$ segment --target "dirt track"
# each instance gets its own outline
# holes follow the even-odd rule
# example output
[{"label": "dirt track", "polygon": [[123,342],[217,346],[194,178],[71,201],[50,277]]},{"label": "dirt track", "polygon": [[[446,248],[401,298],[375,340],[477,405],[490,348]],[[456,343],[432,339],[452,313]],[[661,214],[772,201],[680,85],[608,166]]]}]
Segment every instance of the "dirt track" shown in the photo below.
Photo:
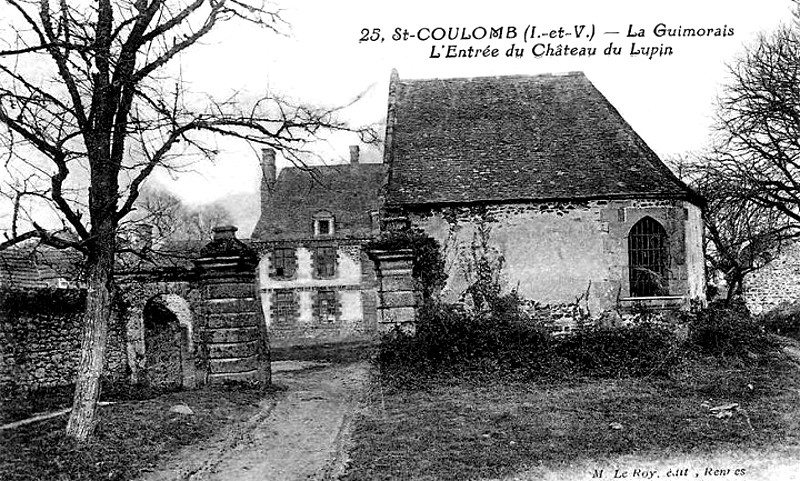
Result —
[{"label": "dirt track", "polygon": [[340,458],[342,442],[346,438],[353,412],[357,406],[359,396],[366,382],[368,367],[366,363],[321,365],[310,363],[286,362],[273,364],[273,383],[286,390],[274,400],[263,401],[257,414],[219,438],[201,446],[195,445],[181,451],[158,470],[143,477],[142,481],[184,480],[188,481],[259,480],[328,480],[342,468]]}]

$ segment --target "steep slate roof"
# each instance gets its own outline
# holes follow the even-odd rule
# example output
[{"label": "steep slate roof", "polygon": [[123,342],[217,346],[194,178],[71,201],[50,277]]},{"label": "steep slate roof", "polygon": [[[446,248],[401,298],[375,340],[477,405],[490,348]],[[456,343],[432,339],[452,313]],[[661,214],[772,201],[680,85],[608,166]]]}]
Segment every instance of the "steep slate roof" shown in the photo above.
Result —
[{"label": "steep slate roof", "polygon": [[387,205],[400,205],[528,200],[650,197],[662,196],[697,199],[696,195],[677,179],[590,81],[580,72],[558,75],[516,76],[449,79],[402,80],[393,72],[389,96],[386,162],[391,164],[386,196]]},{"label": "steep slate roof", "polygon": [[308,169],[291,167],[281,170],[270,197],[262,201],[262,213],[252,237],[257,240],[276,240],[305,239],[313,237],[313,215],[322,211],[330,212],[334,218],[334,238],[370,238],[373,228],[371,212],[379,210],[379,191],[385,180],[386,168],[384,164],[352,163],[348,164],[318,166]]}]

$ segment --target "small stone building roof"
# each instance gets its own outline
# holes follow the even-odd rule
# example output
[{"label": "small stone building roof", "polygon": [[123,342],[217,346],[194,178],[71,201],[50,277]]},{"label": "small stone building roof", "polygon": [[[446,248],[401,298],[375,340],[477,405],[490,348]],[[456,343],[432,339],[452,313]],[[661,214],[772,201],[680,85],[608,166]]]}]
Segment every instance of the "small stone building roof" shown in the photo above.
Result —
[{"label": "small stone building roof", "polygon": [[126,274],[141,272],[157,273],[166,271],[187,272],[194,269],[194,260],[200,257],[200,251],[210,241],[197,239],[186,239],[182,240],[170,240],[143,250],[137,253],[131,252],[121,252],[117,254],[115,268],[117,273]]},{"label": "small stone building roof", "polygon": [[255,240],[293,240],[314,238],[313,219],[318,216],[333,218],[334,234],[328,238],[345,238],[364,239],[372,236],[373,230],[377,228],[375,214],[379,208],[379,192],[385,180],[386,168],[385,164],[367,163],[351,163],[304,168],[292,167],[282,169],[270,193],[262,202],[262,214],[251,237]]},{"label": "small stone building roof", "polygon": [[514,76],[447,79],[400,80],[395,70],[390,85],[385,162],[391,165],[386,195],[387,206],[399,205],[537,200],[568,200],[606,198],[677,197],[700,199],[684,184],[678,180],[582,72],[558,75]]},{"label": "small stone building roof", "polygon": [[14,289],[31,289],[76,287],[80,276],[80,264],[83,256],[79,253],[71,250],[61,250],[43,246],[32,248],[28,247],[0,250],[0,287]]}]

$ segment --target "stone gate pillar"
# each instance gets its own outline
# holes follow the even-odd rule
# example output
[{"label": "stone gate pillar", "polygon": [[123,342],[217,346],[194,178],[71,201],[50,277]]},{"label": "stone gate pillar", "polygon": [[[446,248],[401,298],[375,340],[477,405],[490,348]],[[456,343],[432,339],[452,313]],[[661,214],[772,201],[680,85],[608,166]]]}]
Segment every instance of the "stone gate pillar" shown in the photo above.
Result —
[{"label": "stone gate pillar", "polygon": [[397,327],[404,331],[413,333],[415,329],[417,299],[412,274],[414,258],[412,250],[406,249],[389,251],[375,250],[369,252],[376,265],[376,270],[378,281],[378,328],[381,333],[390,331]]},{"label": "stone gate pillar", "polygon": [[235,237],[236,226],[215,227],[213,240],[201,250],[200,257],[195,261],[199,274],[198,278],[200,299],[198,308],[202,332],[200,337],[204,353],[199,356],[203,361],[202,366],[198,366],[198,373],[204,372],[207,382],[213,383],[231,380],[257,382],[266,385],[271,381],[270,358],[268,336],[257,288],[257,256],[255,252]]}]

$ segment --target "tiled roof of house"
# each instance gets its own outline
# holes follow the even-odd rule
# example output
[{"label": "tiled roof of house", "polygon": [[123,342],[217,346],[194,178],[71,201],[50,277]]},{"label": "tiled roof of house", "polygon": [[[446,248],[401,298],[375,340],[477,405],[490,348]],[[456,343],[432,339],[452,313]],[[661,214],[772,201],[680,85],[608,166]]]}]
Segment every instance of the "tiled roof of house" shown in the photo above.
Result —
[{"label": "tiled roof of house", "polygon": [[696,198],[693,192],[676,178],[583,73],[550,75],[414,80],[400,80],[395,71],[390,86],[386,162],[391,164],[386,200],[389,205],[527,200],[657,196]]},{"label": "tiled roof of house", "polygon": [[124,274],[136,272],[157,272],[167,270],[176,270],[189,271],[194,268],[194,260],[200,257],[200,250],[210,241],[206,240],[185,239],[183,240],[171,240],[159,243],[149,249],[141,250],[137,253],[131,252],[122,252],[117,254],[115,270],[119,273]]},{"label": "tiled roof of house", "polygon": [[0,287],[15,289],[28,289],[66,287],[76,287],[79,279],[79,270],[82,257],[80,253],[69,250],[60,250],[43,246],[39,246],[35,248],[13,248],[0,251]]},{"label": "tiled roof of house", "polygon": [[327,211],[334,219],[334,238],[364,238],[370,236],[375,227],[371,214],[379,209],[379,191],[385,180],[386,170],[385,164],[351,163],[337,165],[317,166],[307,169],[292,167],[281,170],[270,196],[262,201],[262,214],[251,237],[256,240],[283,240],[313,238],[313,215]]},{"label": "tiled roof of house", "polygon": [[[80,270],[85,258],[80,252],[68,249],[61,250],[42,245],[33,247],[29,246],[4,250],[0,250],[0,288],[11,289],[71,288],[85,287]],[[195,260],[201,257],[201,250],[211,241],[198,239],[167,240],[151,247],[134,252],[124,249],[116,255],[115,273],[120,275],[139,274],[151,274],[157,276],[167,274],[190,274],[195,268]],[[257,248],[258,243],[246,238],[240,241],[252,248]]]}]

